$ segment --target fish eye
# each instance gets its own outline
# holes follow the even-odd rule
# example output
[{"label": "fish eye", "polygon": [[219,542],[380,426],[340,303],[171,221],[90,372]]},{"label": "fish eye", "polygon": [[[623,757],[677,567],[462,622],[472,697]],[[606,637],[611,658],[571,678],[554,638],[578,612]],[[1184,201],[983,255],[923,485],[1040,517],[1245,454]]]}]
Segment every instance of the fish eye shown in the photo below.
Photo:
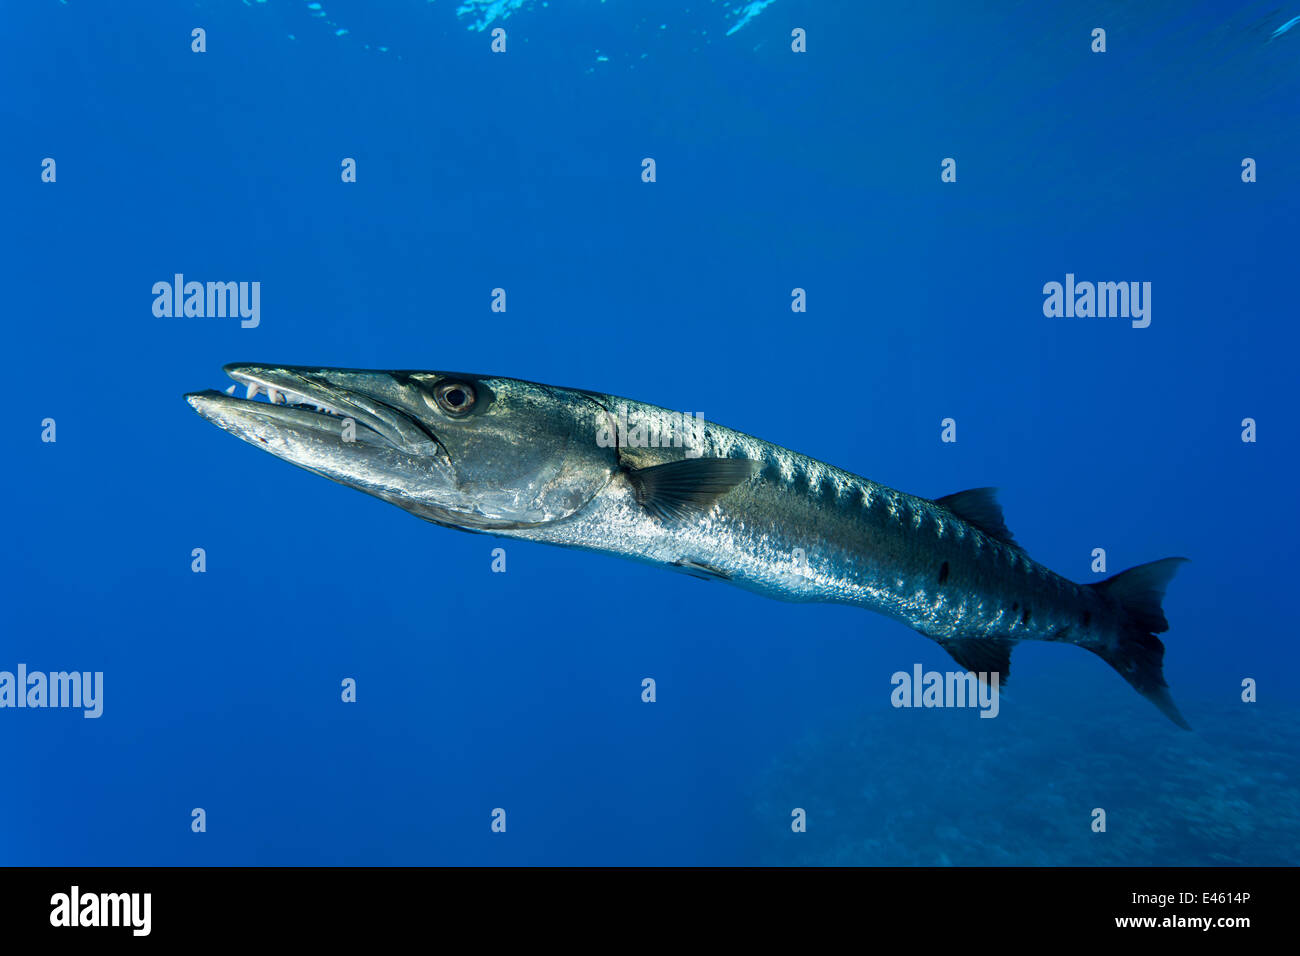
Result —
[{"label": "fish eye", "polygon": [[451,415],[463,415],[472,409],[476,400],[476,394],[473,386],[466,382],[454,381],[446,381],[437,386],[435,390],[435,398],[440,408]]}]

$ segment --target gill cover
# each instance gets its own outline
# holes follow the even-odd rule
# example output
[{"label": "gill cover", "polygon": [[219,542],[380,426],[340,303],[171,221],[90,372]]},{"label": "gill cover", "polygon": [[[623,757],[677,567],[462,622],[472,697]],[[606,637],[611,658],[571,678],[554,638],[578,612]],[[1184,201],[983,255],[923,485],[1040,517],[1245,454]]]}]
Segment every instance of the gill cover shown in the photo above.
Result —
[{"label": "gill cover", "polygon": [[[566,518],[580,510],[606,487],[617,470],[617,449],[600,447],[596,440],[599,427],[607,420],[604,408],[580,392],[516,380],[444,373],[409,373],[407,380],[417,392],[424,407],[418,421],[433,435],[446,457],[454,487],[437,497],[432,513],[395,501],[423,518],[470,528],[485,529],[543,524]],[[457,408],[472,391],[472,400],[467,408]]]}]

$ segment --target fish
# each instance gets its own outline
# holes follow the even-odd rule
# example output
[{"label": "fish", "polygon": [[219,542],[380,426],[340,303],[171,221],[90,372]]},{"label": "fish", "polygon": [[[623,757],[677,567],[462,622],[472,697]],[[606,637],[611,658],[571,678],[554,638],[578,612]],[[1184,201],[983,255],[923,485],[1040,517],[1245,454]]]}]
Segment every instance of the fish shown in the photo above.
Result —
[{"label": "fish", "polygon": [[1172,557],[1140,565],[1093,584],[1075,583],[1032,559],[1008,531],[994,488],[974,488],[932,499],[907,494],[786,448],[693,416],[617,396],[496,376],[435,371],[374,370],[237,363],[225,366],[233,391],[205,390],[184,395],[199,416],[250,444],[320,476],[369,494],[440,526],[618,556],[736,586],[779,601],[852,604],[898,620],[939,644],[963,669],[1005,687],[1013,647],[1026,640],[1073,644],[1098,655],[1176,725],[1191,729],[1175,705],[1163,674],[1166,587],[1186,558]]},{"label": "fish", "polygon": [[1269,41],[1287,32],[1298,23],[1300,23],[1300,16],[1292,18],[1280,26],[1269,36]]}]

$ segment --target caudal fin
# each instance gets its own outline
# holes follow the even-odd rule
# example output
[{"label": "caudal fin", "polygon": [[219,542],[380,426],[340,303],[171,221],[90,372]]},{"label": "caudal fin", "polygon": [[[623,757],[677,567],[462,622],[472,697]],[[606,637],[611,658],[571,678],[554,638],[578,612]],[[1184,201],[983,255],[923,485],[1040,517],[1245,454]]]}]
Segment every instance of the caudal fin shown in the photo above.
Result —
[{"label": "caudal fin", "polygon": [[1162,672],[1164,645],[1155,635],[1170,629],[1162,605],[1166,587],[1185,558],[1173,557],[1134,567],[1092,586],[1096,591],[1117,602],[1126,613],[1130,626],[1122,630],[1114,646],[1090,648],[1105,660],[1138,691],[1182,729],[1191,729],[1174,704]]}]

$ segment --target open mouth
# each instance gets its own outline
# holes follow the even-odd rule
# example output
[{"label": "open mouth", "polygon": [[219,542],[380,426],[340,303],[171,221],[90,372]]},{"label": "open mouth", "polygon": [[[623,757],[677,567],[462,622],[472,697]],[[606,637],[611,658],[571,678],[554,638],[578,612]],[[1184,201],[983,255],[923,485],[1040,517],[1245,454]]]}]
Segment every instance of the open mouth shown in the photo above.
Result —
[{"label": "open mouth", "polygon": [[340,418],[346,417],[346,413],[328,402],[326,393],[304,378],[293,383],[300,391],[282,382],[278,384],[270,379],[279,377],[264,373],[262,378],[245,368],[228,366],[225,371],[236,382],[224,390],[225,394],[238,399],[242,387],[242,400],[314,412]]},{"label": "open mouth", "polygon": [[[257,401],[261,398],[268,404],[312,411],[342,418],[344,413],[328,405],[318,404],[307,396],[291,391],[282,391],[273,386],[251,382],[245,386],[244,400]],[[225,390],[225,394],[235,397],[239,388],[239,384],[233,384]]]},{"label": "open mouth", "polygon": [[355,426],[355,440],[364,443],[384,443],[406,452],[424,456],[443,454],[436,437],[411,415],[381,399],[382,383],[368,381],[367,374],[346,370],[276,367],[241,364],[225,366],[224,371],[235,383],[223,391],[210,390],[188,394],[186,399],[202,417],[250,441],[269,428],[279,427],[311,432],[339,432],[342,420],[351,420]]}]

